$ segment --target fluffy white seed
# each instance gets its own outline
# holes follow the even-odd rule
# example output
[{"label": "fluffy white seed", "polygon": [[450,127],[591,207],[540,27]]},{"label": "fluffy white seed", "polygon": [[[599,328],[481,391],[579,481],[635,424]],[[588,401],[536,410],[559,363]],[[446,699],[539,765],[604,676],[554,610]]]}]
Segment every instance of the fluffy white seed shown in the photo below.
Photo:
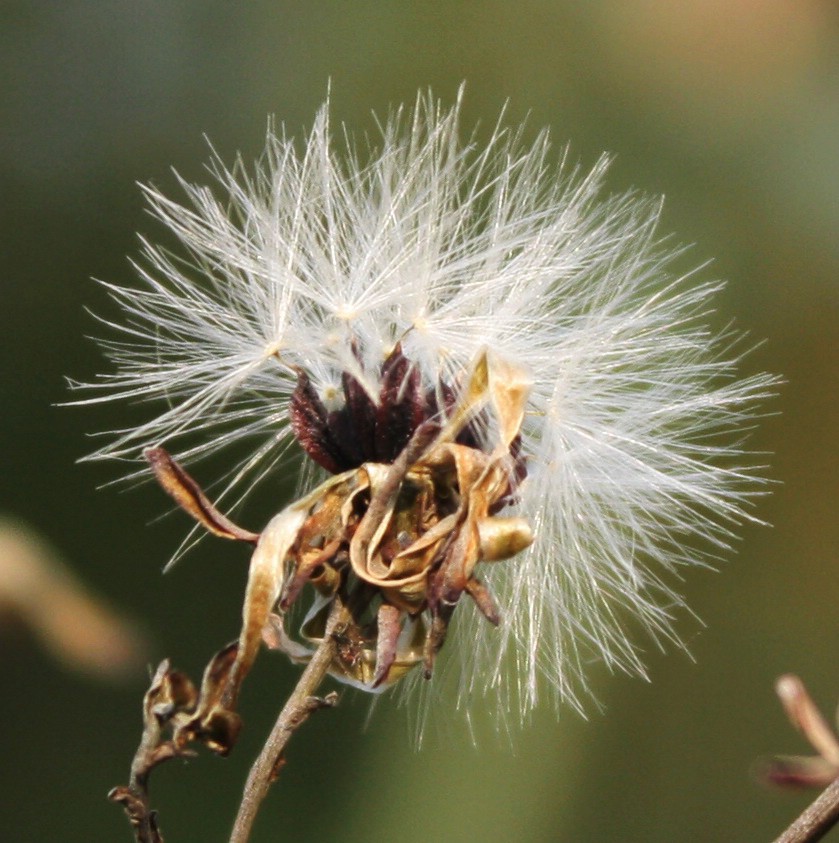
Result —
[{"label": "fluffy white seed", "polygon": [[660,202],[633,195],[603,197],[604,158],[588,173],[552,163],[546,133],[526,144],[523,131],[498,128],[484,146],[460,139],[459,102],[449,111],[424,94],[412,110],[398,110],[384,123],[378,143],[360,152],[351,139],[331,140],[328,105],[323,106],[303,147],[269,126],[265,155],[252,169],[211,159],[212,186],[179,182],[187,201],[178,204],[150,186],[144,189],[153,213],[183,244],[177,256],[145,240],[139,287],[107,286],[125,312],[106,348],[116,370],[91,386],[96,400],[139,399],[153,407],[145,423],[117,435],[93,457],[133,457],[149,444],[164,445],[185,461],[246,441],[256,443],[252,457],[234,471],[230,485],[245,489],[265,475],[291,441],[287,408],[298,366],[308,372],[326,402],[340,402],[340,372],[350,371],[374,397],[380,365],[397,341],[428,383],[457,382],[483,348],[527,371],[533,381],[522,432],[529,473],[516,511],[532,523],[537,540],[518,558],[486,569],[505,619],[499,631],[460,610],[455,651],[461,703],[486,690],[499,690],[503,707],[524,717],[542,695],[578,704],[586,662],[596,656],[615,668],[642,673],[636,633],[639,624],[657,640],[673,638],[671,619],[681,602],[671,585],[678,568],[704,562],[726,546],[756,487],[750,457],[739,444],[760,399],[773,389],[768,375],[737,380],[730,336],[716,337],[704,325],[718,285],[668,275],[673,252],[655,233]]}]

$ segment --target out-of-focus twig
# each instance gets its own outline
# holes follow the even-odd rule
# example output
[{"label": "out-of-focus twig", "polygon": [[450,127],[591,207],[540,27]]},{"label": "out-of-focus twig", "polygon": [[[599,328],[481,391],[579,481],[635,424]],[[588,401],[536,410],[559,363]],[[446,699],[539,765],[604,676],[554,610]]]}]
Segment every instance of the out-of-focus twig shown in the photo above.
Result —
[{"label": "out-of-focus twig", "polygon": [[808,756],[791,755],[779,755],[763,760],[759,765],[757,772],[759,778],[768,783],[785,788],[825,788],[839,777],[839,739],[818,709],[800,679],[791,673],[780,677],[775,684],[776,692],[793,726],[805,736],[817,754]]},{"label": "out-of-focus twig", "polygon": [[22,623],[34,633],[49,652],[66,666],[102,678],[119,678],[137,672],[145,662],[146,646],[142,636],[135,627],[82,584],[51,546],[31,528],[17,520],[0,517],[0,618],[7,617]]},{"label": "out-of-focus twig", "polygon": [[766,782],[785,787],[822,787],[826,788],[774,843],[813,843],[823,838],[839,821],[839,739],[819,711],[802,682],[797,676],[789,674],[779,678],[776,683],[776,691],[792,724],[806,737],[818,754],[814,756],[776,756],[764,762],[759,774]]}]

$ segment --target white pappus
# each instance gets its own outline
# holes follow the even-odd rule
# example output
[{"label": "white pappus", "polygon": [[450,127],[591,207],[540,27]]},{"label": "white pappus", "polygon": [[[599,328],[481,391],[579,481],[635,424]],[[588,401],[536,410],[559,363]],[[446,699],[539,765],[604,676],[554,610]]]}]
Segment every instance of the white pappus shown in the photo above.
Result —
[{"label": "white pappus", "polygon": [[711,333],[705,323],[719,285],[669,274],[674,251],[656,232],[660,203],[634,194],[604,198],[605,157],[588,173],[551,160],[547,132],[527,143],[524,130],[497,127],[486,144],[460,138],[460,98],[451,110],[422,94],[412,109],[398,109],[383,123],[378,141],[358,145],[346,131],[333,140],[326,103],[302,146],[269,126],[266,151],[254,168],[211,160],[212,186],[198,186],[179,180],[187,201],[175,202],[152,187],[143,188],[153,213],[183,244],[178,255],[145,240],[139,287],[107,286],[126,314],[123,322],[108,323],[119,335],[104,344],[116,370],[84,388],[97,391],[91,400],[140,399],[153,407],[146,421],[119,434],[92,457],[132,458],[149,445],[164,445],[185,462],[245,440],[255,446],[249,461],[236,467],[228,488],[245,490],[265,477],[294,440],[288,403],[303,369],[328,408],[341,405],[341,373],[348,372],[377,401],[382,364],[398,343],[427,386],[459,383],[484,349],[527,372],[532,384],[521,433],[527,473],[514,508],[534,526],[535,542],[519,556],[486,572],[503,620],[495,631],[472,611],[460,613],[449,649],[456,660],[461,704],[474,694],[498,689],[503,707],[524,717],[543,695],[579,706],[586,662],[595,657],[620,670],[643,673],[636,627],[644,627],[656,641],[675,638],[670,622],[682,602],[673,587],[681,567],[704,563],[726,547],[759,487],[753,458],[741,445],[758,405],[773,390],[774,378],[764,375],[738,379],[736,337]]}]

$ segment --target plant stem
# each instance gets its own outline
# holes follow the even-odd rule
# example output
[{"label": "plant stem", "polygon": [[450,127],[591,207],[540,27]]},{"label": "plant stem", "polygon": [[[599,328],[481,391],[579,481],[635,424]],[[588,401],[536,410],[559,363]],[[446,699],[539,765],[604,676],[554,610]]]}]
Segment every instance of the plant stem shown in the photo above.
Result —
[{"label": "plant stem", "polygon": [[839,820],[839,778],[822,792],[819,796],[795,821],[783,834],[776,839],[775,843],[811,843],[822,839],[834,826]]},{"label": "plant stem", "polygon": [[282,760],[282,754],[293,733],[305,722],[311,712],[325,706],[334,705],[337,698],[334,694],[320,700],[314,695],[326,676],[336,652],[336,636],[345,628],[350,619],[350,613],[340,599],[336,596],[323,639],[303,672],[297,685],[281,711],[267,740],[249,773],[229,843],[247,843],[258,811],[276,775]]},{"label": "plant stem", "polygon": [[164,739],[164,731],[171,720],[179,714],[183,707],[193,704],[194,690],[184,675],[170,669],[168,660],[164,660],[158,667],[143,701],[143,713],[144,727],[140,743],[132,761],[129,785],[114,787],[108,795],[109,799],[123,806],[132,827],[137,843],[163,843],[163,836],[158,825],[157,814],[151,807],[149,793],[149,781],[152,770],[161,763],[172,758],[192,755],[187,749],[177,747],[173,741]]}]

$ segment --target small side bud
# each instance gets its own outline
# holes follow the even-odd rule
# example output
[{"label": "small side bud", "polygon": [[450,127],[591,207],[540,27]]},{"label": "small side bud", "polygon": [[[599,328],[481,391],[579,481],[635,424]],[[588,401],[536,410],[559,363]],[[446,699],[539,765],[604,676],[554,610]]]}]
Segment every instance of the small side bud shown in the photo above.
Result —
[{"label": "small side bud", "polygon": [[524,518],[516,517],[488,517],[478,522],[481,561],[498,561],[511,558],[529,546],[534,540],[533,532],[528,522]]}]

